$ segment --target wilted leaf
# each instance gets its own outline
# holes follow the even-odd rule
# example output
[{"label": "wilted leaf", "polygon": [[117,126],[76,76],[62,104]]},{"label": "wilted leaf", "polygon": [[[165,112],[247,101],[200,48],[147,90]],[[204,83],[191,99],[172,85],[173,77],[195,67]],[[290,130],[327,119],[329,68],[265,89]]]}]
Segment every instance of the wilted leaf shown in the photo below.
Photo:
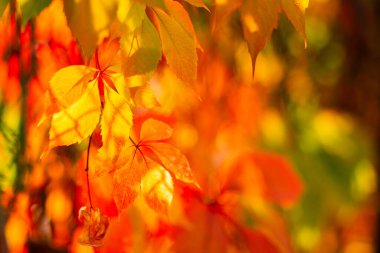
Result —
[{"label": "wilted leaf", "polygon": [[109,225],[109,221],[107,217],[101,214],[99,209],[90,208],[89,212],[86,207],[82,207],[79,211],[79,220],[83,222],[84,226],[83,231],[79,238],[79,243],[92,246],[93,247],[100,247],[103,243],[103,239],[105,236]]},{"label": "wilted leaf", "polygon": [[174,17],[170,16],[161,10],[156,8],[154,9],[159,25],[159,31],[162,43],[163,51],[167,59],[168,64],[172,68],[174,72],[179,78],[188,83],[192,83],[196,80],[197,66],[197,59],[195,38],[187,31],[183,27]]}]

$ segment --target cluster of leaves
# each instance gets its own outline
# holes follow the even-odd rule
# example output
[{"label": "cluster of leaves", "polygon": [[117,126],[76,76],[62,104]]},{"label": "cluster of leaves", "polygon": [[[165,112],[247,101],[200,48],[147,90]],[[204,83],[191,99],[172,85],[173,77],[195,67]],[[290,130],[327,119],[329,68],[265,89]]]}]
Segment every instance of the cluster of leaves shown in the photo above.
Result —
[{"label": "cluster of leaves", "polygon": [[[184,2],[168,0],[102,0],[62,1],[42,1],[37,4],[33,0],[20,2],[21,24],[26,27],[31,26],[30,20],[39,15],[44,8],[54,6],[63,9],[70,32],[66,27],[62,30],[71,33],[78,43],[81,55],[70,39],[63,39],[58,35],[60,27],[53,28],[47,38],[35,36],[41,41],[37,55],[38,64],[45,67],[49,65],[44,58],[48,54],[54,64],[54,74],[44,75],[42,66],[37,72],[37,83],[49,83],[38,87],[47,92],[44,97],[47,104],[40,125],[49,124],[49,140],[42,156],[44,160],[57,147],[80,143],[89,137],[86,171],[100,178],[112,178],[111,199],[96,202],[100,209],[94,207],[89,196],[88,208],[81,209],[80,218],[84,223],[83,232],[78,240],[82,243],[98,247],[104,244],[104,252],[112,243],[112,237],[121,229],[114,220],[109,223],[104,213],[110,216],[118,215],[122,225],[129,223],[123,219],[135,209],[129,208],[135,201],[138,209],[145,205],[159,214],[148,214],[152,217],[155,229],[141,228],[143,234],[150,234],[162,240],[162,234],[172,239],[169,247],[179,252],[201,252],[206,244],[209,252],[291,252],[291,247],[283,219],[269,206],[273,204],[286,207],[296,202],[302,191],[302,185],[288,162],[280,156],[253,151],[240,143],[234,152],[229,138],[238,137],[236,133],[227,138],[222,136],[241,129],[233,128],[211,134],[213,124],[228,122],[229,116],[226,112],[226,119],[219,118],[224,109],[207,105],[221,103],[229,93],[236,93],[230,104],[239,100],[237,107],[229,112],[236,120],[230,124],[243,127],[248,134],[255,123],[242,117],[249,117],[249,103],[256,95],[250,88],[226,88],[218,94],[209,91],[212,84],[198,80],[212,79],[213,71],[199,70],[198,59],[204,49],[196,35],[194,27],[186,8],[200,7],[206,13],[210,9],[200,0],[188,0]],[[224,20],[233,12],[238,10],[254,68],[257,56],[271,36],[272,31],[277,25],[279,13],[284,12],[298,31],[305,37],[303,16],[307,4],[288,0],[280,1],[228,1],[211,9],[217,20]],[[180,113],[174,115],[176,104],[187,103],[192,93],[198,102],[195,83],[209,86],[199,93],[205,104],[199,105],[199,111],[212,112],[208,115],[201,115],[198,127],[200,137],[199,150],[215,149],[206,143],[214,138],[227,145],[228,155],[222,154],[222,162],[213,165],[209,156],[200,166],[201,161],[193,161],[195,169],[191,170],[187,158],[170,141],[174,131],[169,125],[177,118],[183,117]],[[107,201],[116,207],[117,212],[104,210],[101,206]],[[69,51],[68,61],[59,63],[60,53],[65,50]],[[191,235],[197,243],[191,245],[185,241]],[[87,191],[95,195],[100,192],[88,186]],[[160,121],[164,110],[169,110],[169,116]],[[165,252],[167,244],[162,243],[159,249]],[[172,203],[180,203],[181,207],[171,207]],[[95,154],[90,156],[92,147],[96,147]],[[36,24],[37,29],[44,26],[42,22]],[[140,194],[146,202],[139,202]],[[155,247],[153,240],[147,247]],[[197,78],[197,72],[202,73],[202,78]],[[215,116],[215,122],[211,122],[210,116]],[[180,214],[173,214],[173,210],[179,210]],[[246,221],[253,218],[253,225]],[[214,171],[204,167],[208,164]],[[153,85],[160,82],[158,89]],[[222,80],[222,87],[228,80]],[[168,214],[169,220],[161,214]],[[6,8],[2,4],[0,11]]]}]

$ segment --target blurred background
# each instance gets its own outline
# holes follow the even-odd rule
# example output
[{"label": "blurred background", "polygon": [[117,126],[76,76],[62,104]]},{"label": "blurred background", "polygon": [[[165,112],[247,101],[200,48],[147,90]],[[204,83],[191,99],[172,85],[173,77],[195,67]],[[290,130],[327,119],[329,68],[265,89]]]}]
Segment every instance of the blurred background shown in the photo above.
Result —
[{"label": "blurred background", "polygon": [[[187,156],[195,175],[208,198],[216,198],[214,172],[225,165],[227,160],[246,148],[280,155],[289,161],[303,185],[303,192],[294,204],[277,205],[264,200],[263,206],[252,204],[250,199],[242,199],[240,213],[245,213],[245,227],[262,210],[268,211],[270,219],[279,216],[286,229],[280,232],[275,229],[267,233],[284,235],[289,246],[278,252],[363,253],[380,252],[378,175],[380,147],[380,2],[375,0],[311,0],[306,11],[307,49],[301,36],[283,14],[270,41],[257,58],[255,73],[253,78],[250,55],[243,37],[239,9],[227,15],[221,15],[230,1],[204,1],[212,13],[184,4],[192,19],[202,50],[198,50],[199,64],[198,83],[193,87],[180,84],[171,72],[163,66],[148,82],[160,107],[151,104],[149,108],[175,128],[172,143]],[[48,125],[39,123],[45,109],[44,96],[49,80],[56,70],[68,65],[83,64],[79,49],[67,25],[60,1],[54,1],[20,31],[15,17],[9,14],[9,6],[0,20],[0,54],[0,174],[1,205],[0,212],[0,252],[93,252],[93,248],[77,243],[81,228],[77,218],[78,209],[87,203],[87,194],[84,170],[87,142],[78,145],[57,148],[40,158],[47,144]],[[145,210],[139,203],[118,220],[124,225],[123,237],[116,242],[109,236],[100,252],[115,252],[111,244],[122,245],[126,252],[151,252],[160,241],[161,252],[166,252],[172,243],[161,237],[159,231],[166,231],[168,224],[179,224],[185,219],[179,211],[170,213],[175,218],[168,220],[149,213],[142,216],[139,211]],[[117,217],[112,197],[111,178],[92,178],[94,200],[107,216]],[[141,247],[148,231],[156,239],[149,241],[149,246]],[[116,235],[122,228],[113,221],[110,232]],[[175,203],[172,210],[186,210]]]}]

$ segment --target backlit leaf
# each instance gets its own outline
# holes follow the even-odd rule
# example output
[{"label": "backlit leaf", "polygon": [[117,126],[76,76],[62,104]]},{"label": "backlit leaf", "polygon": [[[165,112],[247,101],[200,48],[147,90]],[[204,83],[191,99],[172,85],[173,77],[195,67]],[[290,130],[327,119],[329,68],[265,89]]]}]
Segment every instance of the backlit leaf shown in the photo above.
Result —
[{"label": "backlit leaf", "polygon": [[186,158],[178,149],[171,145],[167,143],[155,143],[152,148],[166,169],[173,173],[174,176],[179,180],[190,184],[194,184],[198,186],[196,181],[193,175],[189,164]]},{"label": "backlit leaf", "polygon": [[134,31],[124,35],[121,40],[121,47],[123,58],[122,65],[125,76],[130,76],[140,74],[144,74],[153,70],[156,68],[157,64],[161,57],[161,42],[158,34],[156,30],[153,25],[145,15],[145,17],[140,26]]},{"label": "backlit leaf", "polygon": [[152,209],[162,213],[168,213],[168,208],[172,201],[173,197],[173,190],[174,192],[172,177],[164,168],[157,164],[151,162],[148,164],[152,164],[147,172],[142,179],[141,184],[141,190],[146,202]]},{"label": "backlit leaf", "polygon": [[[162,142],[170,137],[172,133],[172,129],[166,124],[154,119],[148,119],[141,125],[141,130],[135,129],[136,135],[135,140],[131,139],[129,143],[124,146],[116,163],[118,167],[114,175],[114,193],[115,202],[119,210],[119,213],[128,207],[141,192],[146,202],[150,208],[160,213],[167,213],[168,209],[173,197],[173,184],[171,172],[177,179],[187,183],[197,184],[193,176],[188,163],[184,155],[170,145]],[[161,153],[156,151],[165,148]]]},{"label": "backlit leaf", "polygon": [[153,9],[156,14],[159,25],[159,31],[162,43],[162,47],[168,63],[173,70],[176,75],[185,82],[190,83],[194,82],[196,78],[197,68],[197,63],[196,46],[195,39],[188,31],[187,32],[177,20],[159,9]]},{"label": "backlit leaf", "polygon": [[208,11],[209,11],[208,7],[206,6],[202,0],[184,0],[194,6],[198,7],[202,7]]},{"label": "backlit leaf", "polygon": [[129,158],[127,163],[121,168],[116,171],[114,175],[114,197],[116,205],[119,211],[119,213],[130,205],[140,193],[140,184],[142,176],[141,166],[144,161],[140,154],[138,154],[136,149],[132,146],[126,149],[127,154]]},{"label": "backlit leaf", "polygon": [[68,23],[74,36],[78,41],[85,57],[89,57],[94,53],[96,46],[108,35],[108,29],[116,15],[117,9],[117,0],[64,0],[64,9]]},{"label": "backlit leaf", "polygon": [[[131,126],[132,126],[132,113],[127,100],[107,85],[106,84],[104,92],[105,98],[105,103],[102,115],[101,124],[101,132],[102,136],[103,146],[100,152],[104,152],[104,154],[108,161],[116,161],[116,160],[121,149],[124,146],[128,139]],[[109,166],[109,163],[104,165]]]},{"label": "backlit leaf", "polygon": [[255,68],[255,63],[258,53],[262,50],[269,39],[273,31],[277,26],[279,14],[280,12],[284,11],[288,18],[294,26],[304,37],[306,45],[305,25],[304,14],[307,5],[302,4],[299,0],[283,0],[279,1],[275,0],[251,0],[249,1],[245,1],[240,8],[241,12],[241,17],[243,25],[245,39],[247,40],[249,50],[251,55],[253,72]]},{"label": "backlit leaf", "polygon": [[10,1],[11,0],[0,0],[0,17],[1,17],[7,6]]},{"label": "backlit leaf", "polygon": [[270,38],[273,29],[277,27],[278,15],[281,10],[281,6],[279,0],[254,0],[250,1],[245,1],[241,7],[241,17],[243,25],[245,38],[247,41],[252,60],[252,68],[254,72],[255,66],[255,62],[258,54],[264,47],[266,43]]},{"label": "backlit leaf", "polygon": [[69,107],[53,115],[49,135],[50,142],[49,144],[49,148],[62,145],[70,145],[81,141],[86,138],[92,133],[99,121],[100,113],[100,105],[101,107],[100,99],[97,87],[94,82],[91,82],[82,97],[76,102]]},{"label": "backlit leaf", "polygon": [[33,0],[20,0],[20,5],[22,16],[21,14],[22,24],[24,27],[28,21],[32,18],[36,17],[39,13],[51,3],[51,0],[37,0],[39,1]]},{"label": "backlit leaf", "polygon": [[119,1],[119,7],[118,5],[117,15],[118,19],[121,23],[121,29],[122,29],[126,30],[123,32],[129,33],[134,31],[137,27],[141,26],[142,21],[144,20],[146,16],[145,11],[145,5],[139,2],[132,0],[122,0],[124,1]]},{"label": "backlit leaf", "polygon": [[141,128],[140,136],[140,140],[150,141],[159,140],[164,140],[170,138],[173,132],[173,129],[168,125],[160,121],[153,119],[147,119],[143,124]]},{"label": "backlit leaf", "polygon": [[89,81],[93,76],[96,70],[90,67],[82,65],[73,65],[61,69],[56,72],[49,82],[49,86],[53,96],[58,102],[61,107],[66,107],[72,104],[78,100],[83,94],[87,87]]}]

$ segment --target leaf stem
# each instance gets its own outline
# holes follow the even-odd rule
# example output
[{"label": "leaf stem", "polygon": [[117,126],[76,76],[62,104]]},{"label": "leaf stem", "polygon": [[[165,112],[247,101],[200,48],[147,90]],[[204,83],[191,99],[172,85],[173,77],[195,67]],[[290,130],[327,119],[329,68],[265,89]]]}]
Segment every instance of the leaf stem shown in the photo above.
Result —
[{"label": "leaf stem", "polygon": [[95,61],[96,67],[99,71],[100,69],[101,71],[100,66],[98,54],[98,48],[96,48],[95,51]]},{"label": "leaf stem", "polygon": [[93,209],[92,201],[91,196],[90,190],[89,175],[89,164],[90,150],[92,138],[93,137],[93,133],[92,133],[89,138],[89,141],[87,151],[86,166],[85,170],[86,174],[87,187],[89,203],[90,205],[90,209]]},{"label": "leaf stem", "polygon": [[129,135],[129,138],[133,145],[137,147],[137,145],[131,137]]}]

